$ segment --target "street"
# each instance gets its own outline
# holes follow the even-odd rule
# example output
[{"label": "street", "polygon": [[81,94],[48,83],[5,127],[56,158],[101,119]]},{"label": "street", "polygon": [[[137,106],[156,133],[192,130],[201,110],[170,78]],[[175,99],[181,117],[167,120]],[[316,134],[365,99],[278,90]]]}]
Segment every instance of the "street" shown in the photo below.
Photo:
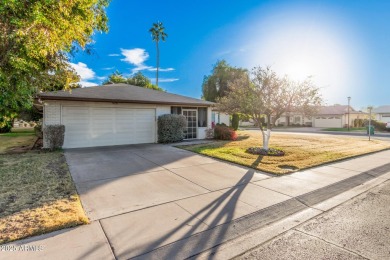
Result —
[{"label": "street", "polygon": [[390,180],[383,183],[340,205],[301,224],[274,238],[269,241],[259,245],[253,249],[236,258],[237,259],[347,259],[390,259]]}]

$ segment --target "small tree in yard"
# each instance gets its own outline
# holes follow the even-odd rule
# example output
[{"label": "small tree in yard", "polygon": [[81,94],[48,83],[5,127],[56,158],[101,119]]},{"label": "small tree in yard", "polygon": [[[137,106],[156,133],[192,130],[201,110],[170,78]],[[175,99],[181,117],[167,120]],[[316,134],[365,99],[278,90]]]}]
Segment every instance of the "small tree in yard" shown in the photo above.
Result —
[{"label": "small tree in yard", "polygon": [[[307,115],[311,114],[315,112],[315,108],[321,105],[322,99],[319,93],[319,89],[313,85],[312,81],[308,78],[302,82],[295,82],[291,81],[286,77],[282,78],[277,76],[277,74],[268,67],[267,68],[255,67],[252,71],[250,75],[243,75],[229,84],[229,93],[224,97],[220,98],[218,107],[220,111],[231,113],[240,113],[251,116],[256,124],[262,132],[263,140],[263,149],[269,151],[269,142],[271,134],[271,128],[280,117],[285,113],[292,111],[300,111]],[[266,127],[263,126],[261,118],[266,116]]]},{"label": "small tree in yard", "polygon": [[232,128],[236,131],[238,129],[239,125],[239,121],[240,119],[238,114],[233,114],[232,117]]}]

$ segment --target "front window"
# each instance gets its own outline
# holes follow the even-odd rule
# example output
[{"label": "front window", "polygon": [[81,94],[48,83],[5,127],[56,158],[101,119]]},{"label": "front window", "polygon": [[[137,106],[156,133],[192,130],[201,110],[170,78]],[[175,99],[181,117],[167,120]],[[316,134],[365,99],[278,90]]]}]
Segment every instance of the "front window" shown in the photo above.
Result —
[{"label": "front window", "polygon": [[182,110],[181,107],[177,107],[173,106],[171,108],[171,114],[180,114],[178,115],[182,114]]},{"label": "front window", "polygon": [[198,108],[198,127],[207,127],[207,108]]}]

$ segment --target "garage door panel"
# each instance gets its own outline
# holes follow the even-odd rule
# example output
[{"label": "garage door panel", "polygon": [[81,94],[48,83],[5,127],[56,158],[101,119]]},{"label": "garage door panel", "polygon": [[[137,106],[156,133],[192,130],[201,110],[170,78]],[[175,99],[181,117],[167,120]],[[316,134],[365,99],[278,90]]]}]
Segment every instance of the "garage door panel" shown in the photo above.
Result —
[{"label": "garage door panel", "polygon": [[65,130],[64,147],[69,147],[88,146],[89,142],[89,116],[90,112],[88,107],[63,107],[62,116],[62,122],[65,126]]},{"label": "garage door panel", "polygon": [[138,109],[116,108],[84,107],[63,107],[62,120],[65,127],[65,137],[64,148],[86,147],[114,145],[143,143],[153,143],[155,140],[155,109]]},{"label": "garage door panel", "polygon": [[342,127],[342,125],[341,118],[321,118],[319,119],[315,119],[315,127],[319,127],[330,128],[335,127],[333,128],[338,128]]},{"label": "garage door panel", "polygon": [[150,126],[154,126],[155,122],[155,117],[153,111],[140,109],[135,114],[134,119],[136,122],[137,128],[133,130],[137,133],[135,134],[141,142],[147,142],[145,141],[152,139],[150,138],[154,138],[155,132],[155,128]]}]

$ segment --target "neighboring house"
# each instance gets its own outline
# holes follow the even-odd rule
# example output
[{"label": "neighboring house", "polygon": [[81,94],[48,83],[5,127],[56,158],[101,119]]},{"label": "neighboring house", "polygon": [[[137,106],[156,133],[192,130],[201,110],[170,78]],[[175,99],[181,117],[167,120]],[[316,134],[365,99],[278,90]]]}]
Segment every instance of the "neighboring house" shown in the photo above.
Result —
[{"label": "neighboring house", "polygon": [[348,126],[348,114],[349,114],[349,126],[354,127],[354,119],[364,119],[368,118],[368,114],[360,111],[357,111],[351,107],[349,109],[349,113],[348,112],[348,105],[334,105],[332,106],[324,106],[320,107],[318,113],[310,117],[301,115],[300,113],[291,113],[287,116],[283,116],[276,121],[276,125],[310,125],[314,127],[325,128],[340,128]]},{"label": "neighboring house", "polygon": [[255,122],[254,123],[253,119],[244,119],[239,121],[239,126],[242,127],[250,126],[251,127],[256,127]]},{"label": "neighboring house", "polygon": [[65,124],[65,138],[63,148],[69,148],[103,146],[145,143],[157,143],[157,117],[164,114],[182,114],[187,118],[186,139],[204,139],[206,129],[211,127],[211,108],[215,103],[160,91],[124,84],[113,84],[109,85],[74,89],[70,92],[66,91],[47,92],[39,94],[39,99],[42,104],[43,112],[43,125]]},{"label": "neighboring house", "polygon": [[348,105],[335,105],[331,106],[325,106],[321,107],[319,111],[316,115],[312,117],[312,127],[321,127],[325,128],[332,127],[339,128],[348,126],[348,118],[349,120],[349,126],[353,128],[355,119],[367,119],[369,114],[359,111],[357,111],[350,106],[348,112]]},{"label": "neighboring house", "polygon": [[390,105],[386,105],[384,106],[380,106],[372,110],[372,113],[376,114],[376,120],[383,122],[390,122]]},{"label": "neighboring house", "polygon": [[278,119],[276,120],[275,125],[278,126],[304,126],[302,125],[308,126],[312,126],[312,117],[302,115],[301,113],[295,112],[291,112],[287,114],[289,115],[283,115]]},{"label": "neighboring house", "polygon": [[230,126],[230,116],[229,114],[220,112],[216,110],[212,110],[211,119],[211,120],[215,125],[219,123],[219,124],[223,124],[222,123],[228,126]]}]

